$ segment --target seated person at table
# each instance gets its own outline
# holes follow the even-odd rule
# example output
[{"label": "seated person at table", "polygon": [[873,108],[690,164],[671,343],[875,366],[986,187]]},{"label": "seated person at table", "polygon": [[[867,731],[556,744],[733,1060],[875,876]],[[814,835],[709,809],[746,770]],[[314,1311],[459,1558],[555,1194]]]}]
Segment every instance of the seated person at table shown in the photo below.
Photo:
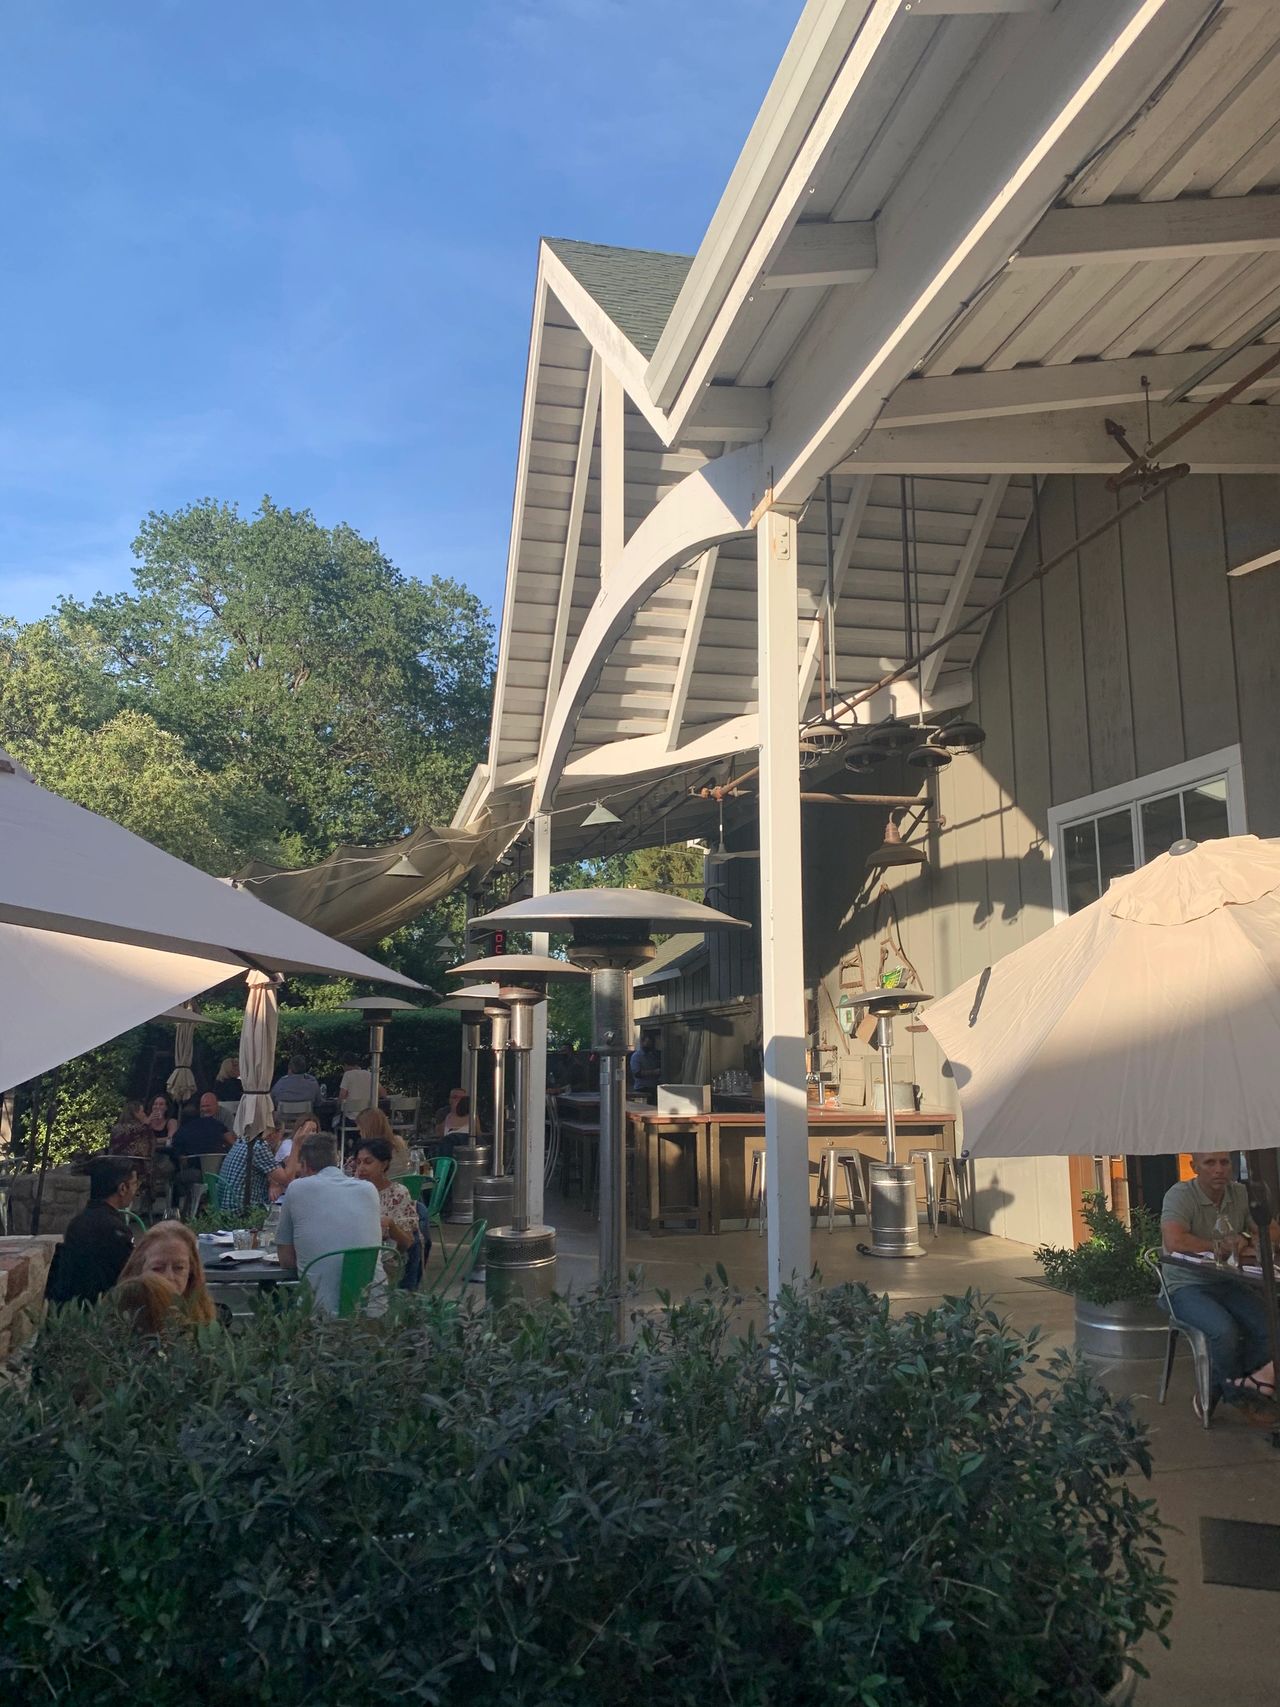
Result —
[{"label": "seated person at table", "polygon": [[[282,1266],[296,1269],[300,1275],[316,1258],[352,1249],[378,1247],[382,1245],[382,1213],[377,1190],[368,1180],[351,1177],[337,1167],[337,1145],[330,1134],[319,1133],[304,1139],[299,1150],[299,1176],[291,1183],[282,1201],[281,1217],[277,1231],[277,1253]],[[342,1263],[337,1257],[316,1266],[306,1278],[318,1309],[334,1316],[338,1313]],[[386,1310],[385,1276],[379,1262],[369,1292],[364,1313],[377,1316]]]},{"label": "seated person at table", "polygon": [[278,1108],[282,1102],[315,1104],[322,1094],[322,1088],[318,1080],[307,1071],[305,1059],[298,1054],[289,1058],[287,1072],[278,1079],[273,1086],[271,1094]]},{"label": "seated person at table", "polygon": [[465,1134],[469,1131],[470,1119],[470,1099],[465,1095],[461,1095],[455,1104],[445,1116],[441,1130],[444,1136]]},{"label": "seated person at table", "polygon": [[344,1058],[344,1068],[338,1092],[339,1111],[344,1118],[353,1119],[372,1105],[372,1076],[370,1071],[362,1065],[358,1056],[351,1055]]},{"label": "seated person at table", "polygon": [[140,1238],[120,1275],[121,1284],[143,1277],[150,1277],[163,1285],[182,1302],[186,1316],[193,1322],[210,1323],[216,1319],[216,1311],[205,1282],[203,1267],[195,1237],[187,1226],[178,1221],[165,1221],[152,1226]]},{"label": "seated person at table", "polygon": [[110,1294],[110,1302],[129,1326],[144,1340],[160,1337],[179,1320],[177,1295],[167,1284],[153,1275],[143,1275],[120,1281]]},{"label": "seated person at table", "polygon": [[[392,1178],[399,1178],[413,1171],[410,1164],[408,1148],[403,1139],[393,1131],[387,1115],[380,1110],[369,1108],[358,1117],[356,1124],[358,1136],[361,1142],[369,1138],[384,1138],[391,1146],[392,1154],[389,1172]],[[345,1165],[345,1171],[351,1175],[355,1174],[355,1159],[353,1155]]]},{"label": "seated person at table", "polygon": [[[278,1128],[257,1137],[251,1148],[247,1137],[238,1138],[227,1153],[220,1171],[220,1204],[223,1209],[264,1206],[269,1200],[269,1179],[276,1166],[276,1148],[282,1136]],[[245,1199],[246,1170],[251,1166],[252,1172],[247,1206]]]},{"label": "seated person at table", "polygon": [[221,1102],[237,1102],[243,1094],[243,1086],[239,1074],[239,1064],[237,1056],[229,1056],[221,1062],[214,1088],[216,1098]]},{"label": "seated person at table", "polygon": [[661,1076],[661,1061],[658,1051],[658,1035],[652,1031],[647,1031],[642,1034],[640,1042],[629,1058],[629,1063],[632,1085],[638,1093],[655,1090]]},{"label": "seated person at table", "polygon": [[437,1131],[442,1134],[449,1130],[445,1123],[456,1113],[459,1100],[465,1097],[466,1093],[460,1086],[450,1090],[447,1106],[437,1109],[434,1114],[433,1123]]},{"label": "seated person at table", "polygon": [[152,1134],[156,1144],[162,1144],[171,1139],[177,1128],[177,1119],[171,1112],[167,1096],[159,1092],[152,1100],[144,1117],[145,1123]]},{"label": "seated person at table", "polygon": [[269,1195],[272,1202],[276,1202],[297,1175],[299,1150],[302,1140],[319,1132],[319,1122],[313,1117],[304,1117],[290,1136],[283,1137],[275,1150],[275,1163],[268,1183]]},{"label": "seated person at table", "polygon": [[[1205,1332],[1209,1345],[1215,1398],[1224,1392],[1232,1398],[1271,1398],[1275,1392],[1265,1311],[1261,1295],[1238,1276],[1207,1264],[1202,1270],[1168,1262],[1161,1265],[1175,1318]],[[1215,1226],[1221,1217],[1230,1228],[1229,1243],[1241,1260],[1252,1254],[1248,1197],[1245,1186],[1231,1178],[1231,1153],[1220,1151],[1192,1155],[1193,1179],[1176,1183],[1165,1195],[1160,1217],[1165,1254],[1195,1255],[1213,1252]],[[1200,1415],[1199,1397],[1193,1401]]]},{"label": "seated person at table", "polygon": [[210,1090],[200,1097],[198,1107],[189,1104],[170,1143],[170,1150],[182,1163],[206,1154],[217,1154],[226,1148],[232,1136],[221,1117],[218,1097]]},{"label": "seated person at table", "polygon": [[379,1194],[382,1236],[407,1257],[420,1235],[417,1208],[406,1187],[390,1179],[391,1146],[386,1139],[371,1137],[360,1139],[355,1159],[356,1177],[372,1183]]},{"label": "seated person at table", "polygon": [[124,1213],[136,1196],[139,1184],[138,1164],[132,1157],[108,1157],[95,1160],[90,1167],[90,1203],[68,1225],[61,1245],[56,1248],[46,1288],[47,1299],[58,1304],[74,1301],[94,1302],[116,1282],[132,1251],[132,1235]]}]

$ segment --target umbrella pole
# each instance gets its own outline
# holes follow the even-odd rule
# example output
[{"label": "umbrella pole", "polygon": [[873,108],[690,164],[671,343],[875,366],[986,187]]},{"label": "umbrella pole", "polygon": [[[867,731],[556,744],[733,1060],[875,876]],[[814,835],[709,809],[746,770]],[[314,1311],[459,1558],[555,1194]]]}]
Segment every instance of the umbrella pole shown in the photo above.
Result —
[{"label": "umbrella pole", "polygon": [[[50,1157],[52,1125],[56,1111],[61,1067],[54,1069],[48,1098],[44,1112],[45,1119],[44,1136],[36,1192],[34,1198],[31,1217],[32,1234],[39,1234],[46,1173]],[[33,1116],[33,1127],[32,1136],[34,1141],[36,1129]]]}]

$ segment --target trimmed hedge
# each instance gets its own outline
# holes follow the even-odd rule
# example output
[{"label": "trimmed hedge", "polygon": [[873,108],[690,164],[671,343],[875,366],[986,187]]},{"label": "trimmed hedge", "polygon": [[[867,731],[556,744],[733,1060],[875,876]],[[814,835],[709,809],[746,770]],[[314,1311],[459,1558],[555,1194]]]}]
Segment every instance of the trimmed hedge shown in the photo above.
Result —
[{"label": "trimmed hedge", "polygon": [[29,1397],[0,1394],[0,1697],[8,1701],[345,1707],[396,1700],[474,1707],[813,1707],[1087,1706],[1118,1677],[1123,1647],[1167,1620],[1170,1602],[1156,1515],[1125,1478],[1150,1469],[1144,1435],[1125,1404],[968,1297],[898,1320],[863,1288],[786,1300],[771,1345],[734,1332],[734,1300],[710,1294],[643,1319],[634,1345],[619,1348],[598,1300],[493,1316],[397,1296],[381,1321],[322,1322],[300,1306],[262,1315],[238,1335],[205,1328],[151,1348],[124,1333],[109,1306],[49,1324]]}]

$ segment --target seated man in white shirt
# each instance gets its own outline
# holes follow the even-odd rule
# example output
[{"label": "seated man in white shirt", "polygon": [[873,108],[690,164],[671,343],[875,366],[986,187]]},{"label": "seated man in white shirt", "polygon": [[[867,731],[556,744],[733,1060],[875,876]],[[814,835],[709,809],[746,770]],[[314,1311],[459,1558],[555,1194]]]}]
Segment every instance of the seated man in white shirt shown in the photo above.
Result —
[{"label": "seated man in white shirt", "polygon": [[370,1071],[362,1066],[358,1056],[347,1056],[343,1063],[344,1069],[338,1093],[341,1114],[345,1119],[353,1120],[372,1105],[372,1076]]},{"label": "seated man in white shirt", "polygon": [[[381,1257],[382,1214],[378,1192],[369,1181],[346,1175],[337,1166],[337,1147],[331,1134],[315,1133],[304,1139],[299,1147],[299,1172],[281,1199],[281,1217],[277,1232],[277,1247],[280,1263],[301,1273],[318,1257],[358,1248],[374,1248]],[[342,1260],[336,1256],[311,1270],[306,1279],[318,1308],[329,1314],[338,1315]],[[377,1261],[362,1313],[378,1316],[386,1311],[386,1285],[382,1265]]]}]

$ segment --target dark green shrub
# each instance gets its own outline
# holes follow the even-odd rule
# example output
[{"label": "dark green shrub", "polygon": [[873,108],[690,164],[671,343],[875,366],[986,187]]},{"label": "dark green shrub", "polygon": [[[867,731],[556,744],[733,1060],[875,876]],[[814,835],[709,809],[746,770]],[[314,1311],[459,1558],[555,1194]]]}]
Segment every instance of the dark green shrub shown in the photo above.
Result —
[{"label": "dark green shrub", "polygon": [[1101,1193],[1086,1193],[1082,1217],[1090,1230],[1091,1238],[1077,1248],[1041,1247],[1034,1252],[1050,1286],[1101,1306],[1124,1300],[1154,1300],[1158,1290],[1156,1279],[1144,1260],[1147,1254],[1160,1246],[1160,1228],[1156,1214],[1144,1206],[1132,1209],[1128,1226],[1107,1206]]},{"label": "dark green shrub", "polygon": [[1155,1514],[1125,1479],[1149,1468],[1144,1436],[1127,1409],[1061,1356],[1048,1359],[970,1296],[900,1320],[861,1287],[786,1301],[770,1349],[733,1331],[731,1301],[712,1295],[657,1312],[630,1348],[618,1348],[596,1301],[501,1320],[404,1299],[381,1322],[327,1323],[298,1308],[264,1315],[235,1337],[211,1329],[148,1352],[100,1313],[50,1324],[29,1399],[0,1397],[0,1691],[7,1702],[354,1705],[395,1700],[510,1707],[812,1707],[815,1702],[870,1707],[1083,1707],[1117,1676],[1121,1647],[1167,1620],[1169,1599]]}]

